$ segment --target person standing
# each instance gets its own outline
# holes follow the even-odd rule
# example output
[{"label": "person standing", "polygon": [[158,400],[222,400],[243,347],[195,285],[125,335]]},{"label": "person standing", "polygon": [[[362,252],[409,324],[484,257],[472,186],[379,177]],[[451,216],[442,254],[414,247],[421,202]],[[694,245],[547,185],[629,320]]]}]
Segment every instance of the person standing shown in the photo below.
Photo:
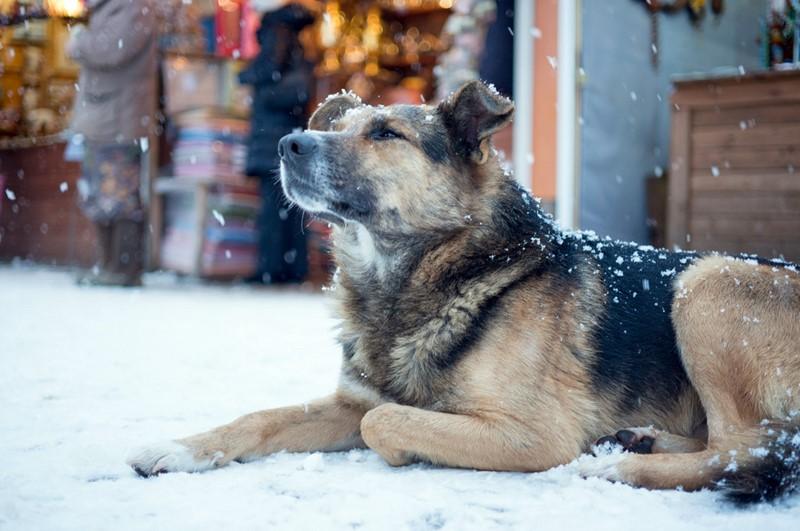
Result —
[{"label": "person standing", "polygon": [[312,81],[312,67],[305,59],[298,35],[301,30],[313,22],[313,2],[283,2],[279,0],[254,0],[253,8],[264,12],[257,35],[261,50],[239,77],[241,84],[253,85],[253,104],[251,122],[251,135],[248,143],[247,174],[260,179],[260,193],[262,200],[262,209],[259,216],[259,260],[257,272],[252,280],[267,283],[303,282],[308,272],[306,238],[304,232],[302,212],[288,205],[277,179],[277,172],[280,163],[277,151],[279,139],[297,129],[305,128]]},{"label": "person standing", "polygon": [[67,54],[80,65],[80,75],[71,128],[72,132],[81,136],[85,147],[81,178],[78,182],[79,204],[82,211],[95,225],[100,257],[98,267],[81,279],[88,284],[130,286],[141,285],[145,254],[145,227],[146,217],[141,191],[148,164],[149,140],[154,129],[157,92],[157,47],[155,14],[151,0],[88,0],[90,23],[74,29],[67,47]]}]

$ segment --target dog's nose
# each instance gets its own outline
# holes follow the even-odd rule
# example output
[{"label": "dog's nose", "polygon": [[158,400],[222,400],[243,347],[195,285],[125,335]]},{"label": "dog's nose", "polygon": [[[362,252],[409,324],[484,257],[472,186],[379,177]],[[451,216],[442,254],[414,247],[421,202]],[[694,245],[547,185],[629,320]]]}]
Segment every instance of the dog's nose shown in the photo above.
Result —
[{"label": "dog's nose", "polygon": [[292,158],[297,158],[309,156],[317,150],[317,142],[312,136],[306,133],[294,133],[285,136],[280,140],[278,148],[279,155],[281,159]]}]

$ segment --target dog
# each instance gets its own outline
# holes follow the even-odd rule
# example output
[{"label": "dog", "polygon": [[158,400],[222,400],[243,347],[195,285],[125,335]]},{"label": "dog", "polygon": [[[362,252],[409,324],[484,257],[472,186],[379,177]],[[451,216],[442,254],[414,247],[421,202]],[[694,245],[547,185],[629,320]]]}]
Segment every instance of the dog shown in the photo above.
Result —
[{"label": "dog", "polygon": [[442,466],[501,471],[545,471],[594,450],[599,456],[580,458],[580,473],[653,489],[723,488],[731,500],[743,503],[775,499],[796,489],[800,472],[800,273],[790,262],[662,250],[560,230],[532,197],[505,172],[490,137],[512,120],[513,103],[480,81],[469,82],[439,105],[369,107],[352,94],[340,93],[324,101],[310,119],[309,130],[284,137],[279,144],[281,182],[287,197],[302,209],[331,222],[337,271],[333,284],[341,326],[338,339],[344,354],[336,393],[307,404],[252,413],[208,432],[139,450],[127,461],[141,477],[176,471],[201,471],[278,452],[338,451],[369,447],[394,467],[422,460]]}]

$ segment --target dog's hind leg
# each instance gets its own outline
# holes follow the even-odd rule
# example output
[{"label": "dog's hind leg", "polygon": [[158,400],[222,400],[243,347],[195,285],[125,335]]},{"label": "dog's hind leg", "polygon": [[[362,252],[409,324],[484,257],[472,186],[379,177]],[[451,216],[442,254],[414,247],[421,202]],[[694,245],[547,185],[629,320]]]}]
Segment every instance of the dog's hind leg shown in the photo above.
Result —
[{"label": "dog's hind leg", "polygon": [[723,484],[732,499],[742,502],[773,499],[796,488],[800,480],[800,420],[796,413],[800,406],[797,392],[800,387],[800,330],[797,325],[800,308],[800,279],[794,271],[716,257],[703,259],[679,277],[672,315],[683,364],[707,414],[708,448],[696,453],[651,455],[617,454],[586,461],[582,465],[584,475],[595,475],[650,488],[673,488],[681,486],[688,490]]},{"label": "dog's hind leg", "polygon": [[262,411],[246,415],[228,424],[207,432],[178,440],[143,448],[133,453],[126,462],[141,476],[149,476],[167,472],[197,472],[222,466],[232,461],[243,461],[253,459],[283,450],[291,452],[320,451],[336,451],[365,446],[359,434],[359,425],[365,410],[334,395],[307,404]]},{"label": "dog's hind leg", "polygon": [[401,466],[420,460],[451,467],[504,471],[540,471],[571,461],[581,452],[577,446],[554,444],[538,444],[531,436],[530,430],[505,419],[487,419],[471,416],[438,412],[390,403],[382,405],[368,412],[361,422],[361,434],[366,444],[384,458],[390,465]]}]

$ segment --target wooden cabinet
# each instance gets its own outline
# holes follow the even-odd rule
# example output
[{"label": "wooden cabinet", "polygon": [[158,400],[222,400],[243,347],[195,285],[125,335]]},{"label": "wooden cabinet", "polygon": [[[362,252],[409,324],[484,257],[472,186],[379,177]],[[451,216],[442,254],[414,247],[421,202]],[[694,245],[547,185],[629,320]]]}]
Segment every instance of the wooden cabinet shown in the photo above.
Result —
[{"label": "wooden cabinet", "polygon": [[800,71],[758,73],[732,77],[695,79],[676,82],[673,96],[671,166],[669,188],[667,245],[687,249],[724,251],[728,253],[755,253],[765,257],[781,257],[800,262]]},{"label": "wooden cabinet", "polygon": [[5,187],[12,192],[7,194],[0,190],[0,262],[20,259],[55,265],[76,266],[92,266],[96,257],[96,247],[95,234],[91,223],[83,216],[77,205],[77,181],[80,175],[80,164],[64,161],[64,143],[56,143],[11,150],[0,150],[0,172],[5,178]]}]

